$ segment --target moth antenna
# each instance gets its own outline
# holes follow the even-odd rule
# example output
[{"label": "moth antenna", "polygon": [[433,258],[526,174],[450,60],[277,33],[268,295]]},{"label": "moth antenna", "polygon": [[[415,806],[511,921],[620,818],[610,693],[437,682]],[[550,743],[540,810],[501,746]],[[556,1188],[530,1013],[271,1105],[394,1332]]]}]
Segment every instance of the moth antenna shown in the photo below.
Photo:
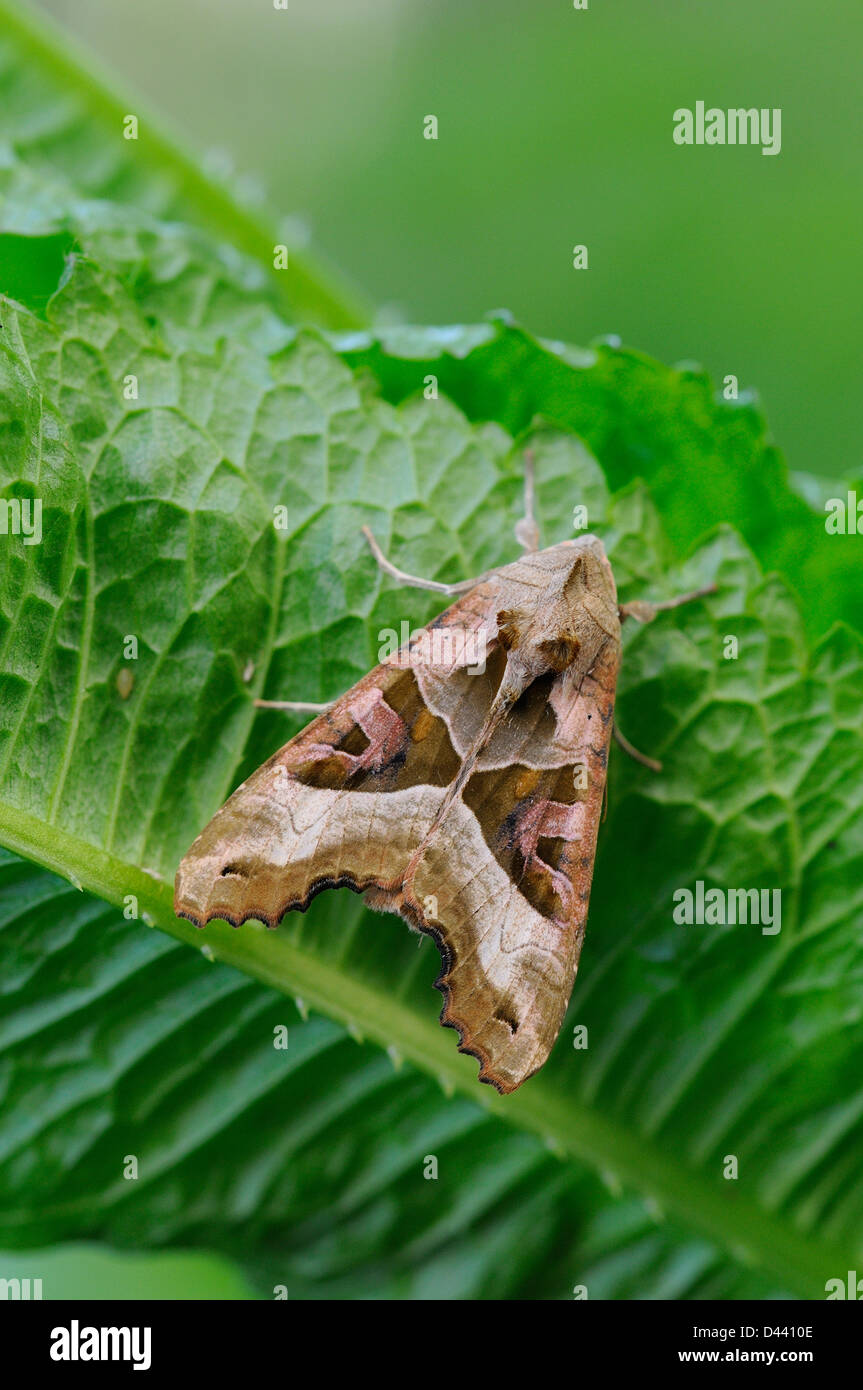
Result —
[{"label": "moth antenna", "polygon": [[696,590],[659,603],[654,603],[643,600],[635,600],[619,607],[619,617],[621,622],[630,617],[641,623],[651,622],[659,612],[671,610],[711,595],[718,591],[718,584],[714,583]]},{"label": "moth antenna", "polygon": [[397,567],[386,557],[369,527],[363,524],[362,532],[380,569],[401,583],[413,587],[447,595],[453,595],[466,592],[475,587],[479,580],[473,579],[448,584],[411,575]]}]

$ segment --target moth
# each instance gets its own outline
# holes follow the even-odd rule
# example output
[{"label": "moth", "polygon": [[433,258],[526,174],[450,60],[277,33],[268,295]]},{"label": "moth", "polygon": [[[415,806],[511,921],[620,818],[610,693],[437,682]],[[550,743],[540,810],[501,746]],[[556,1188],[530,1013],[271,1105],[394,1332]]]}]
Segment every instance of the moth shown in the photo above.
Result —
[{"label": "moth", "polygon": [[375,910],[400,914],[413,929],[433,937],[443,962],[436,984],[444,1000],[439,1022],[458,1031],[460,1049],[480,1061],[479,1079],[509,1094],[544,1064],[558,1034],[571,994],[584,936],[611,737],[642,762],[659,767],[630,746],[614,724],[615,689],[621,657],[621,622],[630,617],[640,621],[716,590],[715,585],[661,604],[618,603],[614,575],[600,539],[588,533],[541,550],[533,510],[533,471],[527,461],[524,516],[516,528],[522,557],[477,579],[449,585],[408,576],[388,561],[370,531],[363,529],[380,569],[404,583],[456,598],[449,608],[332,704],[324,707],[265,701],[256,703],[318,715],[239,787],[194,842],[177,872],[174,910],[200,927],[217,918],[237,926],[252,918],[274,927],[291,910],[304,911],[319,891],[348,886]]}]

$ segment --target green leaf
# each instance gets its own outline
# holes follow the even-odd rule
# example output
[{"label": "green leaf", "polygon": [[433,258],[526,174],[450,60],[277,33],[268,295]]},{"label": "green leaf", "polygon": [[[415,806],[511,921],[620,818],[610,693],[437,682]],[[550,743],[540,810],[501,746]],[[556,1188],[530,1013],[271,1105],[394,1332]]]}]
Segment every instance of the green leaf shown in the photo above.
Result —
[{"label": "green leaf", "polygon": [[[0,945],[5,963],[0,1035],[4,1100],[0,1142],[0,1241],[10,1248],[83,1236],[134,1249],[150,1244],[216,1247],[249,1264],[263,1293],[283,1283],[292,1297],[509,1298],[571,1296],[574,1284],[587,1284],[592,1297],[763,1297],[783,1289],[613,1185],[556,1156],[542,1143],[463,1097],[447,1097],[436,1084],[317,1015],[303,1023],[292,1001],[123,918],[119,912],[0,851]],[[21,1259],[0,1258],[3,1275],[22,1274]],[[274,1049],[274,1029],[287,1026],[288,1047]],[[44,1257],[30,1261],[51,1294]],[[438,1160],[437,1178],[424,1177],[429,1154]],[[137,1178],[127,1178],[130,1154],[138,1160]]]},{"label": "green leaf", "polygon": [[20,1279],[23,1298],[29,1288],[31,1297],[58,1300],[107,1299],[114,1300],[242,1300],[256,1297],[253,1288],[232,1263],[220,1255],[201,1252],[127,1252],[87,1243],[75,1242],[52,1249],[0,1251],[0,1267],[6,1280]]},{"label": "green leaf", "polygon": [[474,420],[493,420],[517,434],[538,416],[577,431],[601,463],[612,488],[638,476],[648,482],[677,555],[688,556],[695,538],[713,525],[725,522],[739,529],[766,569],[779,569],[799,596],[807,629],[815,637],[823,635],[839,619],[859,626],[863,603],[863,569],[858,560],[856,535],[828,535],[822,498],[815,511],[799,493],[799,474],[791,481],[784,459],[771,440],[764,415],[751,392],[727,401],[700,368],[685,365],[672,369],[642,354],[600,341],[589,352],[539,340],[499,315],[485,328],[395,328],[375,337],[361,333],[340,339],[349,362],[373,370],[386,397],[395,403],[413,394],[428,376]]},{"label": "green leaf", "polygon": [[[859,1258],[863,1237],[860,946],[863,663],[859,638],[838,628],[811,654],[794,600],[730,529],[690,534],[696,550],[682,566],[646,489],[602,469],[581,440],[556,421],[538,421],[516,438],[499,422],[473,424],[447,398],[383,401],[368,367],[355,373],[326,340],[280,321],[254,267],[199,235],[124,209],[79,200],[62,209],[79,247],[42,315],[6,302],[0,339],[0,456],[4,499],[42,501],[41,542],[4,534],[0,554],[0,841],[112,903],[110,912],[77,895],[54,910],[55,886],[14,865],[25,886],[6,917],[14,964],[8,982],[2,1177],[14,1212],[0,1246],[87,1235],[134,1243],[202,1243],[243,1256],[275,1283],[281,1259],[304,1292],[567,1297],[578,1282],[625,1297],[785,1290],[813,1297]],[[476,1085],[476,1066],[436,1024],[435,953],[394,918],[369,916],[353,896],[328,893],[277,931],[213,924],[202,934],[172,916],[170,883],[180,855],[233,786],[297,727],[274,713],[255,715],[254,696],[320,699],[336,694],[374,662],[383,628],[426,621],[436,604],[380,579],[359,531],[367,521],[400,567],[452,579],[511,558],[525,446],[535,453],[545,542],[570,534],[572,507],[584,501],[612,556],[623,596],[667,596],[715,579],[717,596],[630,634],[620,686],[620,724],[634,742],[666,763],[660,778],[614,758],[581,976],[557,1048],[543,1073],[506,1099]],[[715,887],[782,890],[782,929],[681,927],[672,920],[673,894],[702,880]],[[634,440],[646,410],[638,363],[621,356],[605,393],[606,431]],[[332,1022],[297,1023],[284,994],[301,998],[378,1046],[359,1051]],[[13,163],[7,171],[8,205],[20,219],[34,176]],[[476,388],[497,377],[520,393],[504,336]],[[652,407],[670,444],[687,419],[660,396]],[[437,1142],[448,1156],[447,1188],[420,1175]],[[145,1157],[147,1182],[130,1189],[120,1169],[127,1152]],[[201,949],[217,967],[143,929],[142,919]],[[290,1052],[274,1056],[272,1027],[291,1024]],[[629,1195],[604,1197],[584,1164]],[[572,1048],[574,1024],[588,1027],[589,1049]],[[738,659],[723,659],[726,636],[739,638]],[[740,1161],[736,1181],[722,1176],[728,1154]],[[394,1075],[385,1047],[406,1059]],[[335,1156],[320,1174],[328,1134]]]}]

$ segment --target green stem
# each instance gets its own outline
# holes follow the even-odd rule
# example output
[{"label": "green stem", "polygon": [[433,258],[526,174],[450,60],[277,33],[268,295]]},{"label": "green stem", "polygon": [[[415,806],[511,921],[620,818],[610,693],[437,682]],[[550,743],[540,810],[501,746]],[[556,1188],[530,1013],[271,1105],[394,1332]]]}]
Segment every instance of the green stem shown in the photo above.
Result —
[{"label": "green stem", "polygon": [[25,63],[40,65],[65,90],[71,89],[97,125],[116,140],[125,113],[134,109],[147,132],[146,157],[160,176],[173,175],[189,216],[199,226],[230,241],[232,245],[269,269],[281,304],[291,318],[300,317],[326,328],[356,328],[368,323],[371,312],[369,302],[330,267],[324,268],[312,255],[291,252],[289,272],[273,269],[276,216],[259,215],[238,204],[228,191],[208,180],[177,134],[146,112],[146,103],[126,88],[119,94],[96,60],[61,27],[14,0],[0,0],[0,34],[11,38],[23,51]]}]

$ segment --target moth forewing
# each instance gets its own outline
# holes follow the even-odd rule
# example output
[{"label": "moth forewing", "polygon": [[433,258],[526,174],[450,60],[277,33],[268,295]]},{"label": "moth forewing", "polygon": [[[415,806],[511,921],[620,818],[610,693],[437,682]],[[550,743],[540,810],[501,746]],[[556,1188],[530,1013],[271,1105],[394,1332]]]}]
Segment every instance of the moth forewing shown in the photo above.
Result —
[{"label": "moth forewing", "polygon": [[[529,554],[483,578],[393,660],[382,663],[291,740],[237,790],[197,839],[177,870],[175,910],[200,926],[217,917],[237,925],[253,917],[274,926],[288,910],[304,910],[319,890],[343,885],[366,894],[369,907],[400,913],[412,926],[434,937],[441,954],[442,1023],[458,1030],[461,1049],[480,1060],[480,1079],[509,1093],[543,1065],[558,1034],[571,992],[584,933],[607,767],[620,653],[620,627],[614,577],[600,540],[587,535]],[[448,632],[459,634],[448,646],[433,641]],[[483,660],[476,660],[478,632]]]}]

